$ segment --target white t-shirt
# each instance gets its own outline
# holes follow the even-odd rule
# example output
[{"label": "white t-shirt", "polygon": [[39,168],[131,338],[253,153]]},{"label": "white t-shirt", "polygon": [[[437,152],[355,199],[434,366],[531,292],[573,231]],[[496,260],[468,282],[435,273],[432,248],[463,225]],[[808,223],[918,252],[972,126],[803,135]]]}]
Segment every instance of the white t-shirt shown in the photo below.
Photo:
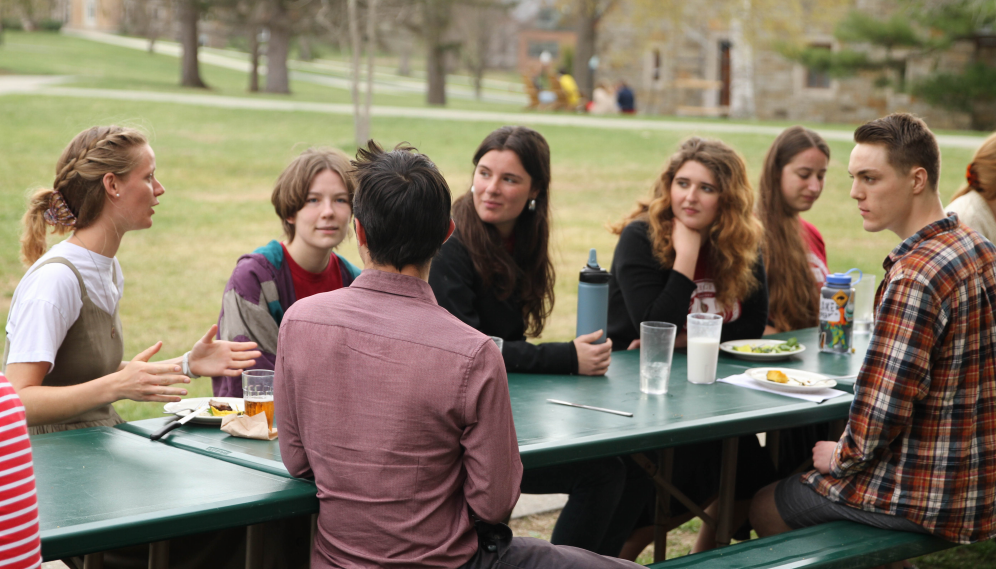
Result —
[{"label": "white t-shirt", "polygon": [[38,265],[53,257],[63,257],[73,264],[82,276],[89,296],[96,306],[113,315],[122,297],[124,280],[120,265],[116,258],[109,258],[89,251],[82,247],[64,241],[55,245],[30,268],[15,290],[6,326],[6,335],[10,345],[7,363],[49,362],[54,365],[56,354],[70,328],[78,318],[82,307],[81,291],[78,280],[72,270],[63,264],[53,263],[34,270]]},{"label": "white t-shirt", "polygon": [[992,242],[996,237],[996,219],[990,206],[979,191],[970,191],[964,195],[956,199],[946,207],[944,211],[957,213],[960,221],[981,234]]}]

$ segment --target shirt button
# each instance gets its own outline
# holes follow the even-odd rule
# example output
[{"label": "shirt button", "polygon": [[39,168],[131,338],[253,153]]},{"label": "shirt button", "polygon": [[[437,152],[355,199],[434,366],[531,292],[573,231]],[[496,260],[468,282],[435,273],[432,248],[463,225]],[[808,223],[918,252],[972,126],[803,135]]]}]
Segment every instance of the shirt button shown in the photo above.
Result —
[{"label": "shirt button", "polygon": [[110,334],[111,338],[116,338],[116,329],[112,327],[111,332]]}]

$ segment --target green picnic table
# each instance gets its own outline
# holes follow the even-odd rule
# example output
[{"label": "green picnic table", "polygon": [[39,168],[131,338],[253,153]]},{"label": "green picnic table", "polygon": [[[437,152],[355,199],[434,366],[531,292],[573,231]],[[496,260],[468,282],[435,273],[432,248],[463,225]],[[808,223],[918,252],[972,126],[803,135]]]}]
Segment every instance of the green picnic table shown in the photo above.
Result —
[{"label": "green picnic table", "polygon": [[[820,404],[721,383],[697,386],[686,381],[687,359],[683,351],[675,350],[668,395],[650,396],[639,392],[639,351],[635,350],[614,353],[612,363],[605,377],[509,374],[509,388],[522,461],[526,469],[625,454],[643,453],[703,441],[724,440],[724,487],[729,491],[721,495],[721,516],[714,523],[721,524],[718,540],[729,543],[729,516],[736,459],[736,440],[740,436],[847,418],[851,396],[842,396]],[[162,444],[271,474],[288,475],[279,457],[279,442],[248,440],[228,436],[216,427],[190,424],[163,437]],[[856,353],[850,356],[819,353],[816,328],[771,336],[783,339],[795,337],[807,350],[781,362],[749,362],[720,353],[717,377],[735,375],[753,367],[774,366],[847,377],[859,371],[869,336],[855,336]],[[118,425],[118,429],[146,437],[172,418],[159,418]],[[549,404],[548,397],[634,413],[632,418]],[[841,381],[841,389],[850,390],[849,381]],[[657,476],[667,483],[665,472]]]},{"label": "green picnic table", "polygon": [[[158,544],[171,538],[318,512],[315,484],[219,461],[157,443],[113,428],[98,427],[31,437],[39,507],[43,558],[50,560],[95,553],[115,548],[146,543]],[[149,566],[165,566],[153,562],[154,558],[162,559],[162,544],[158,552],[154,544]]]}]

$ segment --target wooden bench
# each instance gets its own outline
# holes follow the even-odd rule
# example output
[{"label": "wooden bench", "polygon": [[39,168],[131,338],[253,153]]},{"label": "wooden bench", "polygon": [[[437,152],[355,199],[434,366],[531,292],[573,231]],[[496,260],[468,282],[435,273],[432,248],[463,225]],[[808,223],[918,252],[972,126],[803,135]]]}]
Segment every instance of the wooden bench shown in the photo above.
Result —
[{"label": "wooden bench", "polygon": [[958,545],[930,535],[880,529],[846,521],[837,521],[761,539],[746,541],[727,547],[657,563],[647,566],[658,569],[680,569],[684,568],[707,569],[713,568],[732,569],[854,569],[874,567],[908,559],[953,547]]}]

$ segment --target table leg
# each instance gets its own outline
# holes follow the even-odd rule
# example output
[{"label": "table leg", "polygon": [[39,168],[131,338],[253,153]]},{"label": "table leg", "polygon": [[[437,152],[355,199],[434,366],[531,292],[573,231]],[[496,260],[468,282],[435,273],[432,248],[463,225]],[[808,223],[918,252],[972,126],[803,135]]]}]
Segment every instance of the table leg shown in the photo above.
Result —
[{"label": "table leg", "polygon": [[247,546],[246,547],[246,569],[261,569],[263,565],[263,552],[264,524],[248,525],[246,531]]},{"label": "table leg", "polygon": [[[669,527],[669,521],[671,517],[670,506],[671,493],[667,487],[658,484],[656,492],[654,543],[655,547],[654,562],[660,562],[666,560],[667,535]],[[660,476],[670,484],[672,478],[674,449],[669,448],[657,452],[659,453]]]},{"label": "table leg", "polygon": [[104,555],[103,552],[89,554],[84,556],[84,569],[103,569],[103,559]]},{"label": "table leg", "polygon": [[829,431],[830,440],[836,441],[840,439],[846,428],[847,420],[845,419],[839,419],[831,422],[830,433]]},{"label": "table leg", "polygon": [[719,548],[730,544],[733,530],[732,526],[735,492],[737,454],[738,448],[738,438],[734,437],[724,440],[722,444],[722,455],[718,511],[718,519],[716,537],[716,543]]},{"label": "table leg", "polygon": [[148,565],[149,569],[167,569],[169,564],[169,540],[154,542],[149,544],[149,558]]},{"label": "table leg", "polygon": [[765,447],[768,452],[774,466],[777,471],[779,464],[780,438],[781,431],[769,431],[765,433]]},{"label": "table leg", "polygon": [[318,514],[312,514],[311,517],[310,548],[309,549],[309,569],[310,567],[310,561],[311,557],[310,553],[314,551],[315,545],[315,541],[318,529],[317,525],[318,519]]}]

